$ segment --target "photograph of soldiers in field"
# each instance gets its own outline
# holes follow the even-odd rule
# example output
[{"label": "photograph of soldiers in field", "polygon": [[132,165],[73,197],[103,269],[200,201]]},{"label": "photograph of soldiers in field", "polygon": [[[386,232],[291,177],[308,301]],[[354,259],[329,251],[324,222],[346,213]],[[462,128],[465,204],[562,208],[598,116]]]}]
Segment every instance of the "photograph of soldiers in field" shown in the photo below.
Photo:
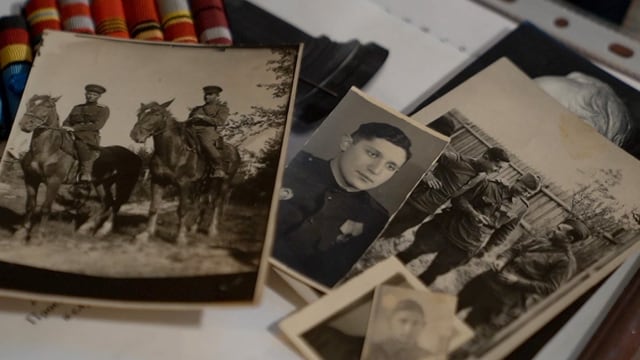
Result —
[{"label": "photograph of soldiers in field", "polygon": [[[260,294],[273,235],[278,192],[276,188],[284,166],[283,145],[287,138],[299,47],[214,48],[205,46],[147,44],[53,32],[46,35],[32,72],[0,167],[0,259],[2,264],[19,264],[14,282],[0,284],[0,288],[43,294],[38,283],[20,281],[22,271],[40,271],[44,283],[50,270],[61,273],[44,293],[94,299],[159,303],[174,302],[252,301]],[[87,277],[96,280],[95,290],[77,285]]]},{"label": "photograph of soldiers in field", "polygon": [[[442,112],[453,126],[450,145],[431,172],[426,175],[380,236],[350,270],[341,283],[382,260],[395,256],[430,289],[458,296],[457,317],[474,329],[475,337],[452,354],[450,358],[487,357],[502,357],[545,323],[540,318],[550,319],[621,263],[630,252],[637,248],[640,237],[640,193],[637,184],[640,179],[640,168],[633,157],[616,146],[557,102],[506,60],[501,60],[414,116],[419,121],[442,120]],[[478,161],[492,160],[495,166],[477,167]]]},{"label": "photograph of soldiers in field", "polygon": [[447,143],[446,137],[410,121],[406,117],[378,106],[359,92],[353,91],[348,94],[307,144],[288,164],[282,183],[276,236],[273,257],[280,263],[322,286],[331,287],[340,279],[378,235],[407,194],[437,157]]}]

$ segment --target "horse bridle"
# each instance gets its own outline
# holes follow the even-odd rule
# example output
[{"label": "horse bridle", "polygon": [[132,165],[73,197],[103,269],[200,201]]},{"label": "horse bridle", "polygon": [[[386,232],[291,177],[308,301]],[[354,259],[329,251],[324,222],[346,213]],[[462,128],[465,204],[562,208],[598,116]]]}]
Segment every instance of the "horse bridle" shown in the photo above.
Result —
[{"label": "horse bridle", "polygon": [[[163,133],[167,130],[166,117],[167,115],[165,111],[159,110],[154,109],[154,111],[158,111],[162,113],[162,118],[164,121],[164,126],[161,128],[151,133],[148,137],[153,137],[157,135],[159,135]],[[145,127],[141,125],[142,128],[145,129]]]},{"label": "horse bridle", "polygon": [[[23,116],[29,116],[36,119],[42,124],[46,122],[46,118],[38,115],[29,111],[26,111]],[[35,128],[40,127],[45,125],[39,125]]]}]

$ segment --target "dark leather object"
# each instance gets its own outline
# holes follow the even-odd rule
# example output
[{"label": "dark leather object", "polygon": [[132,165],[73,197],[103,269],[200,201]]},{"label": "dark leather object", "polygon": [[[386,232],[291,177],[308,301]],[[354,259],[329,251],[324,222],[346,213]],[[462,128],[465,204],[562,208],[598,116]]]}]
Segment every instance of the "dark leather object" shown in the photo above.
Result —
[{"label": "dark leather object", "polygon": [[304,42],[304,48],[295,106],[295,118],[308,123],[312,123],[322,119],[332,110],[352,86],[362,87],[373,77],[383,64],[388,55],[388,50],[374,43],[363,44],[356,40],[340,43],[335,42],[324,36],[314,38],[281,19],[245,0],[226,0],[225,5],[232,35],[236,44],[252,45],[294,43]]},{"label": "dark leather object", "polygon": [[606,360],[629,359],[637,359],[640,353],[640,271],[638,271],[609,311],[606,318],[601,324],[579,357],[579,359],[599,359]]}]

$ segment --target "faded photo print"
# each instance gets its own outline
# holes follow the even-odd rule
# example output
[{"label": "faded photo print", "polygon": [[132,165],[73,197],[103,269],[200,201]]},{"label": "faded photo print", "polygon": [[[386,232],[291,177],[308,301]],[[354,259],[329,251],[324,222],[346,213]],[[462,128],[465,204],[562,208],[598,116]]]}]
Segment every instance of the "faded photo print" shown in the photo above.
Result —
[{"label": "faded photo print", "polygon": [[259,295],[264,280],[264,271],[274,229],[276,188],[284,166],[283,145],[287,140],[290,112],[297,68],[299,47],[217,48],[191,45],[143,44],[119,40],[57,32],[46,33],[33,69],[7,145],[0,173],[0,271],[12,274],[0,280],[0,288],[16,291],[114,301],[136,301],[140,303],[205,303],[219,301],[250,301]]},{"label": "faded photo print", "polygon": [[450,295],[440,294],[385,285],[381,285],[376,290],[362,357],[363,360],[379,360],[402,359],[411,360],[446,359],[449,341],[453,334],[453,324],[456,298]]},{"label": "faded photo print", "polygon": [[431,170],[414,190],[380,236],[351,269],[343,281],[386,258],[395,256],[430,289],[458,296],[456,315],[475,330],[474,339],[452,354],[451,358],[488,357],[503,355],[545,323],[542,319],[550,319],[619,265],[630,252],[637,248],[640,237],[640,193],[637,184],[640,179],[640,168],[636,159],[616,146],[548,96],[510,62],[503,58],[413,117],[421,121],[445,118],[454,128],[450,144]]},{"label": "faded photo print", "polygon": [[[411,326],[408,332],[403,325],[397,326],[398,333],[406,334],[402,338],[413,338],[418,332],[429,339],[419,341],[429,351],[441,355],[459,346],[473,336],[471,330],[454,316],[455,297],[442,294],[431,294],[397,259],[391,258],[381,262],[337,289],[280,322],[279,327],[294,345],[306,358],[315,359],[340,360],[361,359],[365,342],[370,342],[368,332],[380,324],[375,325],[370,321],[376,321],[374,301],[374,296],[379,286],[389,286],[393,288],[392,300],[396,303],[395,293],[402,294],[404,300],[413,290],[421,292],[416,297],[427,312],[429,308],[438,309],[439,314],[426,315],[423,320],[430,321],[430,326],[424,325],[416,316],[409,319],[415,326]],[[402,342],[395,350],[392,355],[408,354]],[[406,349],[413,348],[414,341],[408,341]],[[404,323],[405,317],[396,320]],[[390,357],[395,360],[405,357]]]},{"label": "faded photo print", "polygon": [[358,91],[352,90],[324,122],[304,147],[289,163],[286,169],[281,188],[278,220],[273,256],[278,262],[295,271],[324,288],[333,286],[348,270],[377,236],[414,186],[439,155],[447,142],[447,138],[393,111],[381,107]]}]

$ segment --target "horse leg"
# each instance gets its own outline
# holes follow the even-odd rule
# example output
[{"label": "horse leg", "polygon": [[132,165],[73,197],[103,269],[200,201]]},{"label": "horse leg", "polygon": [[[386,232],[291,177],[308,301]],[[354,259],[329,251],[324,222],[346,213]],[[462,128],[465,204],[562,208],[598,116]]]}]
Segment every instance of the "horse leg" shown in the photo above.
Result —
[{"label": "horse leg", "polygon": [[98,228],[104,223],[109,216],[113,204],[113,200],[110,189],[111,185],[109,182],[95,187],[96,192],[101,200],[101,208],[96,213],[91,215],[78,229],[77,232],[86,235],[95,233]]},{"label": "horse leg", "polygon": [[208,234],[210,238],[214,238],[218,236],[219,232],[219,224],[222,218],[222,214],[224,206],[224,202],[223,197],[226,190],[225,181],[220,184],[216,184],[213,188],[212,194],[211,194],[213,201],[213,211],[211,219],[212,219],[208,229]]},{"label": "horse leg", "polygon": [[39,227],[38,236],[43,237],[47,230],[47,226],[49,217],[51,213],[51,209],[56,196],[59,190],[62,180],[62,179],[56,176],[52,176],[47,179],[46,186],[46,196],[44,201],[41,207],[41,219]]},{"label": "horse leg", "polygon": [[156,183],[155,184],[152,178],[151,185],[151,195],[150,208],[149,206],[147,229],[136,236],[136,241],[140,242],[144,242],[148,241],[150,237],[155,235],[157,227],[158,208],[162,200],[163,189],[161,185]]},{"label": "horse leg", "polygon": [[115,217],[120,208],[121,204],[117,203],[116,202],[111,191],[111,184],[105,185],[104,192],[103,202],[105,205],[105,210],[104,217],[102,220],[102,224],[98,230],[97,230],[95,235],[100,238],[104,237],[112,232],[114,225]]},{"label": "horse leg", "polygon": [[189,213],[189,184],[179,184],[179,199],[178,212],[177,212],[179,220],[178,232],[176,240],[177,244],[182,246],[187,244],[187,235],[186,237],[187,229],[187,217]]},{"label": "horse leg", "polygon": [[26,194],[25,215],[23,226],[17,230],[14,234],[14,238],[24,241],[28,241],[33,225],[33,216],[35,212],[36,206],[37,197],[40,181],[33,179],[33,177],[25,175]]}]

